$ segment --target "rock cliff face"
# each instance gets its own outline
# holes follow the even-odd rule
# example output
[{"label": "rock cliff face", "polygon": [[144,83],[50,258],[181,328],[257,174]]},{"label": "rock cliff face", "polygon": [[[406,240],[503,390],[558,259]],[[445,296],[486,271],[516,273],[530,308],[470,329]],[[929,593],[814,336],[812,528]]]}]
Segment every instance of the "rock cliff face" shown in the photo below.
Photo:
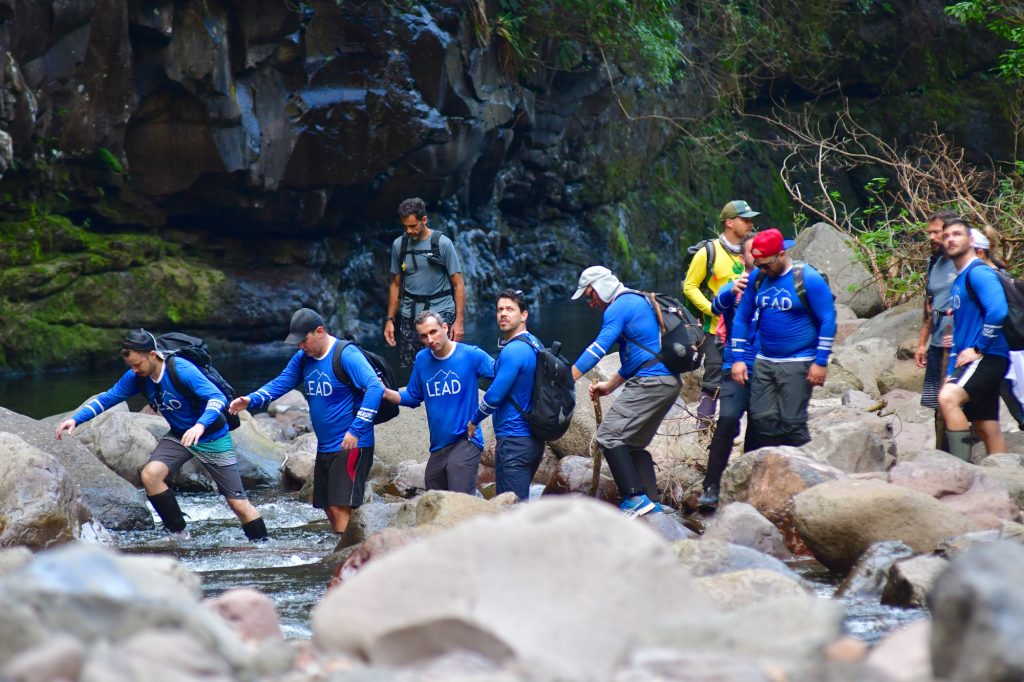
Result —
[{"label": "rock cliff face", "polygon": [[[263,0],[0,0],[0,195],[7,220],[0,222],[0,315],[0,367],[34,367],[63,364],[110,352],[110,342],[128,326],[179,327],[234,341],[276,339],[295,306],[315,305],[342,328],[355,329],[358,317],[379,319],[385,301],[386,245],[397,234],[394,209],[405,196],[420,195],[432,206],[433,223],[453,236],[464,256],[471,295],[488,294],[506,282],[530,286],[541,299],[556,280],[560,291],[580,266],[603,260],[631,278],[677,272],[686,241],[715,219],[715,207],[738,194],[769,210],[775,223],[788,222],[789,208],[764,150],[746,148],[712,162],[697,154],[672,120],[694,120],[716,109],[717,90],[686,77],[670,89],[656,89],[624,65],[511,73],[496,37],[484,41],[474,8],[494,17],[498,3],[460,0],[364,2]],[[885,91],[876,71],[906,62],[887,36],[904,35],[913,47],[954,38],[975,48],[980,41],[941,17],[941,2],[921,0],[891,16],[864,15],[863,25],[834,27],[837,48],[849,47],[858,69],[839,71],[871,98]],[[1009,96],[976,77],[996,49],[983,46],[955,63],[938,56],[920,78],[965,78],[970,84],[969,104],[996,121]],[[972,137],[978,153],[992,152],[1005,138],[1005,127],[993,125]],[[796,76],[756,84],[765,97],[780,88],[795,90]],[[977,126],[978,117],[957,114],[950,125]]]}]

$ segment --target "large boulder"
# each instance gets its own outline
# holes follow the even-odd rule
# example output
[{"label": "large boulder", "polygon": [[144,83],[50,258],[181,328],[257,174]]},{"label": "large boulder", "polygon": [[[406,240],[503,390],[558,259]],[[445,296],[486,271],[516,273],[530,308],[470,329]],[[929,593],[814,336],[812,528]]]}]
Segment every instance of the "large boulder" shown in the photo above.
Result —
[{"label": "large boulder", "polygon": [[872,543],[888,540],[900,540],[919,553],[932,552],[942,540],[976,529],[967,518],[945,506],[930,496],[877,480],[837,480],[821,484],[800,493],[794,498],[793,513],[797,530],[816,558],[829,568],[843,573],[847,572]]},{"label": "large boulder", "polygon": [[506,510],[508,505],[516,499],[513,493],[498,496],[490,500],[457,492],[434,490],[425,493],[402,504],[393,517],[389,527],[404,528],[427,526],[446,528],[458,525],[478,516],[486,516],[498,514]]},{"label": "large boulder", "polygon": [[[871,318],[850,335],[843,345],[850,345],[876,338],[886,341],[896,349],[905,348],[911,344],[916,348],[922,317],[922,302],[921,298],[916,298],[885,311]],[[894,355],[890,360],[896,360]]]},{"label": "large boulder", "polygon": [[55,457],[64,467],[78,488],[79,495],[92,512],[93,516],[105,527],[112,530],[124,530],[153,528],[153,517],[142,494],[129,483],[106,467],[74,436],[65,436],[60,442],[54,438],[54,427],[0,407],[0,432],[12,433],[29,444]]},{"label": "large boulder", "polygon": [[1017,682],[1024,677],[1024,589],[1020,579],[1020,571],[1024,561],[1024,547],[1014,543],[1002,541],[975,547],[953,559],[948,569],[937,578],[928,599],[932,618],[931,659],[934,672],[938,678],[959,682],[982,680],[989,682]]},{"label": "large boulder", "polygon": [[694,577],[703,577],[747,570],[763,570],[775,572],[789,579],[799,581],[799,577],[782,561],[752,548],[712,539],[689,540],[674,542],[673,547],[678,559]]},{"label": "large boulder", "polygon": [[108,410],[76,429],[75,436],[102,462],[109,468],[137,488],[142,486],[140,474],[142,468],[157,445],[157,438],[138,421],[125,404],[121,403]]},{"label": "large boulder", "polygon": [[768,600],[788,596],[809,594],[808,589],[798,581],[773,571],[762,569],[747,569],[738,571],[697,578],[696,582],[716,606],[725,611],[731,611]]},{"label": "large boulder", "polygon": [[836,468],[810,458],[799,448],[785,446],[763,448],[733,459],[724,473],[722,481],[721,504],[737,501],[748,503],[775,525],[783,534],[787,547],[795,554],[806,555],[810,553],[797,532],[793,517],[793,499],[797,494],[823,482],[848,478],[847,474]]},{"label": "large boulder", "polygon": [[0,668],[15,654],[37,645],[59,633],[66,633],[86,643],[123,640],[146,631],[176,630],[195,639],[234,667],[244,668],[250,655],[227,623],[199,604],[196,589],[184,586],[182,577],[169,570],[163,562],[154,565],[147,557],[126,557],[96,545],[70,544],[38,554],[30,563],[0,579],[0,607],[6,616],[0,621]]},{"label": "large boulder", "polygon": [[860,317],[871,317],[885,309],[876,278],[865,267],[852,237],[825,223],[817,223],[800,231],[795,245],[790,251],[793,258],[804,260],[828,277],[830,287],[838,303],[847,305]]},{"label": "large boulder", "polygon": [[745,546],[780,559],[792,559],[792,554],[786,546],[782,535],[778,528],[751,505],[743,502],[735,502],[719,508],[703,536],[704,540],[715,540]]},{"label": "large boulder", "polygon": [[862,554],[836,591],[835,597],[881,596],[888,582],[890,568],[898,561],[911,558],[915,553],[910,547],[900,541],[884,541],[873,544]]},{"label": "large boulder", "polygon": [[0,538],[0,546],[24,545],[37,550],[78,537],[82,523],[90,519],[92,515],[79,496],[75,484],[62,464],[54,457],[32,446],[13,434],[0,432]]},{"label": "large boulder", "polygon": [[807,454],[817,460],[847,473],[860,473],[884,471],[890,462],[886,443],[871,426],[858,418],[857,420],[838,422],[816,420],[810,423],[812,440],[800,448]]},{"label": "large boulder", "polygon": [[925,606],[927,596],[937,577],[948,567],[948,560],[935,555],[921,555],[915,557],[895,562],[889,570],[888,581],[882,595],[882,603],[897,606]]},{"label": "large boulder", "polygon": [[896,358],[896,346],[884,338],[870,338],[858,341],[848,340],[847,343],[834,349],[831,361],[833,366],[841,367],[855,374],[863,384],[863,391],[869,395],[876,398],[880,397],[883,392],[879,390],[878,379],[884,372],[891,370]]},{"label": "large boulder", "polygon": [[[506,515],[474,520],[384,557],[328,594],[312,613],[314,643],[322,652],[354,655],[374,665],[408,665],[440,657],[455,650],[469,651],[498,668],[512,663],[538,677],[567,680],[606,680],[637,632],[657,629],[683,613],[698,617],[712,614],[712,607],[675,558],[668,545],[649,529],[631,522],[609,506],[581,498],[551,498],[528,504]],[[579,627],[580,623],[601,623],[600,628]],[[530,589],[506,589],[502,586],[528,585]]]}]

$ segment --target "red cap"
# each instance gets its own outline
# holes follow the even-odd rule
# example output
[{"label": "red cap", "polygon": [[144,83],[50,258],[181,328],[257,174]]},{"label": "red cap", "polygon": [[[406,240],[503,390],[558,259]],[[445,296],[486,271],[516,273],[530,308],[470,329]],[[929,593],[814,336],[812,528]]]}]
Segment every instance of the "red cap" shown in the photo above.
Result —
[{"label": "red cap", "polygon": [[780,231],[774,228],[770,228],[757,233],[753,240],[752,249],[751,253],[756,258],[772,257],[784,250],[784,240]]}]

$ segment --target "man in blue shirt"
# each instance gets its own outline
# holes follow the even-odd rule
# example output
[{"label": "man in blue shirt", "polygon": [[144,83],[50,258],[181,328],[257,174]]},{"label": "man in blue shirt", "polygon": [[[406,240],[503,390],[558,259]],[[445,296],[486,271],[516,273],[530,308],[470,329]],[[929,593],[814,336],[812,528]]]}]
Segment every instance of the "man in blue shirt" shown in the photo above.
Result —
[{"label": "man in blue shirt", "polygon": [[946,221],[943,231],[945,254],[953,261],[958,273],[949,294],[953,313],[953,339],[947,371],[948,377],[939,394],[938,400],[946,425],[950,453],[970,463],[972,443],[970,428],[971,424],[985,444],[988,455],[1006,451],[1006,445],[999,423],[1000,388],[1008,367],[1009,347],[1001,329],[1008,312],[1006,297],[996,272],[977,258],[971,239],[969,226],[961,219]]},{"label": "man in blue shirt", "polygon": [[[748,426],[754,428],[747,441],[751,450],[770,445],[800,446],[811,440],[807,424],[807,411],[813,387],[824,383],[836,329],[834,299],[827,283],[816,270],[804,263],[794,264],[787,252],[782,234],[776,228],[759,232],[752,245],[755,269],[750,273],[748,289],[741,299],[733,324],[732,350],[733,364],[731,372],[734,381],[742,386],[751,380]],[[744,357],[755,330],[761,343],[752,380]]]},{"label": "man in blue shirt", "polygon": [[543,457],[544,441],[531,433],[526,417],[531,411],[537,351],[542,347],[538,339],[527,331],[528,307],[522,290],[505,289],[497,295],[497,323],[503,339],[499,342],[500,352],[494,366],[494,380],[483,397],[479,407],[468,424],[468,437],[473,438],[480,423],[493,414],[493,424],[497,441],[495,455],[497,493],[514,492],[520,500],[528,500],[530,485]]},{"label": "man in blue shirt", "polygon": [[[233,400],[229,408],[235,413],[250,406],[260,408],[301,385],[309,402],[311,420],[318,444],[314,468],[313,507],[324,509],[335,533],[342,534],[347,528],[352,510],[361,506],[367,476],[373,460],[374,434],[374,419],[384,392],[384,386],[362,351],[354,344],[341,345],[340,341],[329,334],[319,313],[309,308],[301,308],[293,315],[286,343],[297,344],[299,351],[295,353],[281,374],[256,391]],[[353,387],[334,373],[333,354],[340,351],[341,366]]]},{"label": "man in blue shirt", "polygon": [[[56,436],[59,441],[64,433],[72,434],[76,426],[141,392],[168,422],[171,431],[162,438],[140,473],[148,498],[170,534],[181,539],[190,538],[184,518],[173,491],[166,485],[166,480],[191,458],[196,457],[214,481],[230,507],[242,523],[242,529],[252,542],[267,540],[266,526],[258,511],[248,500],[241,479],[232,440],[222,410],[227,398],[197,367],[187,360],[170,355],[166,357],[158,350],[155,337],[143,328],[128,333],[122,343],[122,357],[130,367],[113,387],[88,402],[57,427]],[[177,383],[166,368],[173,362]]]},{"label": "man in blue shirt", "polygon": [[927,231],[931,252],[926,272],[926,296],[924,302],[923,318],[915,360],[918,367],[925,369],[924,383],[922,388],[921,405],[935,410],[936,449],[947,449],[944,423],[938,401],[938,394],[944,379],[949,349],[952,343],[952,317],[948,314],[950,309],[950,291],[957,273],[954,264],[945,254],[943,243],[943,230],[946,221],[956,218],[956,214],[950,211],[939,211],[928,216]]},{"label": "man in blue shirt", "polygon": [[654,310],[645,296],[626,288],[610,270],[602,266],[592,266],[582,271],[573,300],[585,296],[589,305],[603,312],[602,327],[596,339],[585,350],[572,367],[573,378],[578,379],[592,369],[602,357],[618,343],[621,366],[618,372],[609,380],[589,386],[590,397],[608,395],[624,384],[622,391],[604,417],[595,437],[605,456],[622,499],[620,509],[630,518],[661,510],[653,459],[646,449],[664,418],[680,395],[681,380],[648,350],[660,348],[660,327]]},{"label": "man in blue shirt", "polygon": [[471,494],[475,492],[480,458],[484,443],[482,433],[478,430],[469,438],[467,425],[478,409],[478,379],[494,377],[494,359],[479,347],[450,340],[448,324],[442,321],[437,313],[427,310],[419,314],[413,322],[424,347],[416,356],[407,386],[399,391],[385,389],[384,398],[390,402],[414,408],[425,402],[430,434],[430,454],[425,473],[425,482],[427,490],[447,490]]}]

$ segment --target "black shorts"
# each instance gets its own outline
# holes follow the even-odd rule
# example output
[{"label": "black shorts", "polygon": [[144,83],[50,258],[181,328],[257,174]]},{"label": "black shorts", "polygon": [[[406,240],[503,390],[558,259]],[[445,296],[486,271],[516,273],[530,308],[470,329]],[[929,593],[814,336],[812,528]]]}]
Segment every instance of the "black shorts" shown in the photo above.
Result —
[{"label": "black shorts", "polygon": [[[222,465],[218,465],[204,461],[201,457],[196,457],[205,470],[215,483],[220,494],[229,499],[247,499],[237,463]],[[157,447],[150,456],[149,462],[157,461],[165,464],[170,471],[169,477],[173,477],[187,461],[196,456],[193,452],[181,445],[180,441],[169,435],[163,437],[159,442]]]},{"label": "black shorts", "polygon": [[984,355],[981,359],[967,364],[955,369],[949,380],[964,389],[970,400],[962,407],[969,421],[999,421],[999,403],[1001,386],[1008,367],[1008,358],[995,355]]},{"label": "black shorts", "polygon": [[354,509],[360,506],[364,497],[365,483],[372,465],[374,448],[372,446],[343,451],[326,453],[318,452],[315,458],[313,488],[313,507],[322,509],[328,507],[350,507]]}]

